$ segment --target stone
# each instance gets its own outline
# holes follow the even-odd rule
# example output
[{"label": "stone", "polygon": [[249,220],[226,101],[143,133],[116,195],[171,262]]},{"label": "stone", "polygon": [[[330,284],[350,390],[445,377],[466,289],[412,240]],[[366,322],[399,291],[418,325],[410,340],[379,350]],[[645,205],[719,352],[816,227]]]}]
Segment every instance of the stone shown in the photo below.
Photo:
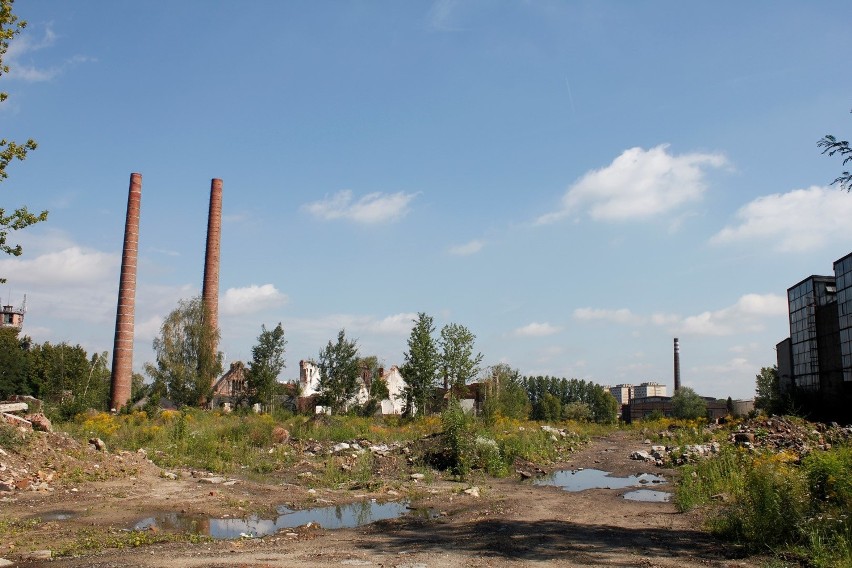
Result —
[{"label": "stone", "polygon": [[755,440],[754,434],[750,432],[737,432],[734,436],[734,441],[739,444],[743,444],[748,443],[753,444]]},{"label": "stone", "polygon": [[9,482],[0,482],[0,492],[13,492],[15,489],[14,484]]},{"label": "stone", "polygon": [[39,431],[48,432],[52,432],[52,426],[51,421],[43,414],[40,413],[36,414],[32,414],[25,416],[25,419],[30,421],[34,430]]},{"label": "stone", "polygon": [[480,492],[479,487],[474,486],[465,490],[464,489],[464,493],[473,497],[480,497]]},{"label": "stone", "polygon": [[224,477],[213,476],[211,477],[206,477],[198,479],[198,483],[207,484],[221,484],[226,481]]},{"label": "stone", "polygon": [[411,479],[415,481],[423,480],[425,477],[425,475],[421,473],[412,473],[410,476]]},{"label": "stone", "polygon": [[345,442],[342,442],[337,444],[332,447],[332,452],[334,453],[338,453],[343,451],[348,450],[351,448],[350,444],[349,444]]},{"label": "stone", "polygon": [[99,438],[90,438],[89,442],[95,449],[102,452],[106,452],[106,444]]},{"label": "stone", "polygon": [[0,412],[6,413],[7,412],[19,412],[28,410],[28,405],[23,402],[0,402]]},{"label": "stone", "polygon": [[648,461],[652,459],[651,455],[647,452],[643,450],[638,450],[631,453],[630,458],[634,460],[644,460]]},{"label": "stone", "polygon": [[25,560],[50,560],[52,557],[52,552],[49,550],[35,550],[37,551],[28,552],[23,554],[22,557]]},{"label": "stone", "polygon": [[25,430],[32,430],[32,425],[29,421],[17,416],[10,414],[4,413],[0,413],[0,418],[6,422],[14,426],[21,428]]},{"label": "stone", "polygon": [[522,479],[528,479],[533,477],[533,475],[529,472],[522,470],[516,470],[516,472],[521,478]]},{"label": "stone", "polygon": [[272,434],[273,440],[277,443],[282,444],[288,442],[290,438],[290,434],[289,431],[281,426],[277,426],[273,429]]},{"label": "stone", "polygon": [[16,564],[15,563],[9,560],[4,558],[0,558],[0,567],[6,567],[13,566]]}]

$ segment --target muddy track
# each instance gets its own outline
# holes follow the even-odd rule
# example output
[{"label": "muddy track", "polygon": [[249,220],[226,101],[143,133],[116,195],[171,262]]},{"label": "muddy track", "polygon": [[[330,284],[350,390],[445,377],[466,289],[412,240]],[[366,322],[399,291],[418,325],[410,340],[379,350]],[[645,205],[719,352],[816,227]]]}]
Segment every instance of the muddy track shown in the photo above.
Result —
[{"label": "muddy track", "polygon": [[[671,503],[627,501],[621,496],[631,489],[592,489],[571,493],[556,487],[537,486],[511,478],[503,480],[472,481],[481,489],[479,498],[460,492],[469,485],[443,482],[416,488],[415,504],[438,513],[436,518],[407,516],[352,529],[328,530],[317,528],[287,531],[261,538],[193,544],[152,545],[126,550],[107,550],[80,558],[60,559],[42,563],[53,567],[185,567],[218,566],[273,567],[366,566],[412,568],[479,566],[612,566],[623,567],[758,566],[757,559],[740,558],[737,549],[718,541],[701,529],[702,522],[696,513],[680,514]],[[144,507],[200,510],[216,515],[216,492],[198,490],[197,484],[150,479],[141,474],[137,480],[99,488],[100,504],[89,499],[61,504],[69,510],[88,505],[86,522],[124,525]],[[645,447],[635,434],[621,431],[591,441],[564,467],[601,469],[619,476],[646,473],[659,474],[670,480],[676,472],[629,459],[630,451]],[[234,486],[229,503],[238,497],[256,503],[279,503],[291,497],[286,489],[247,483]],[[353,498],[352,492],[326,493],[322,497],[342,503]],[[134,495],[117,502],[109,500],[111,491],[135,491]],[[672,491],[671,482],[653,489]],[[29,561],[20,566],[40,566],[39,561]],[[30,508],[58,506],[35,503]]]}]

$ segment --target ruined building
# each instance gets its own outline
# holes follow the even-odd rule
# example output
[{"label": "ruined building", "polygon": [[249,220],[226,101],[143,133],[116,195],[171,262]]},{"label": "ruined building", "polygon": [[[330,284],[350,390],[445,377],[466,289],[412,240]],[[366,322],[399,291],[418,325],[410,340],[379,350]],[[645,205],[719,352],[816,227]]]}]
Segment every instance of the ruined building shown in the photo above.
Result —
[{"label": "ruined building", "polygon": [[16,308],[12,305],[3,305],[0,309],[0,328],[11,328],[19,330],[22,328],[25,312],[26,314],[26,295],[22,304],[20,307]]}]

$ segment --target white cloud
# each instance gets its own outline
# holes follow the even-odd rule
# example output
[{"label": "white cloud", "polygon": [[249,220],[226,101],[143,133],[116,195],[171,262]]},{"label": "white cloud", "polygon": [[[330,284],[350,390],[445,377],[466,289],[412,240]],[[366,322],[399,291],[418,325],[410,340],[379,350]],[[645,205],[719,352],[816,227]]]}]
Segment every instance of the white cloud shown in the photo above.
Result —
[{"label": "white cloud", "polygon": [[716,311],[707,311],[693,316],[689,316],[674,324],[670,318],[666,323],[679,333],[695,335],[726,336],[746,332],[760,331],[764,329],[764,318],[787,315],[787,299],[783,296],[772,294],[748,294],[743,296],[732,306]]},{"label": "white cloud", "polygon": [[481,251],[485,244],[485,242],[481,240],[473,240],[467,243],[450,247],[448,251],[450,254],[462,256],[472,255]]},{"label": "white cloud", "polygon": [[82,55],[75,55],[65,60],[60,64],[47,67],[40,67],[24,61],[24,58],[34,53],[54,46],[58,37],[49,24],[44,28],[44,33],[39,37],[30,31],[26,31],[11,41],[6,54],[6,62],[11,67],[7,77],[27,82],[38,82],[49,81],[64,72],[69,68],[82,63],[93,61],[93,59]]},{"label": "white cloud", "polygon": [[575,319],[583,321],[606,321],[621,324],[638,324],[642,322],[642,318],[626,308],[614,310],[590,308],[575,308],[573,315]]},{"label": "white cloud", "polygon": [[280,306],[287,302],[287,296],[278,291],[273,284],[255,285],[238,288],[229,288],[222,297],[220,303],[220,312],[224,315],[238,315],[258,312]]},{"label": "white cloud", "polygon": [[378,192],[368,194],[353,202],[353,193],[349,190],[342,190],[331,196],[319,201],[306,204],[302,208],[315,216],[325,220],[346,219],[360,223],[367,224],[398,220],[405,216],[409,211],[409,204],[416,197],[416,193],[409,193],[399,192],[391,194],[385,194]]},{"label": "white cloud", "polygon": [[736,214],[737,223],[726,227],[710,239],[713,244],[725,244],[744,241],[761,240],[773,242],[775,250],[783,252],[802,252],[814,250],[830,243],[845,239],[849,235],[848,220],[852,215],[852,198],[845,192],[825,187],[813,186],[807,189],[798,189],[782,194],[774,194],[757,198],[739,209]]},{"label": "white cloud", "polygon": [[56,287],[79,286],[88,286],[109,279],[115,278],[120,261],[120,255],[97,251],[76,246],[72,246],[56,252],[46,253],[31,259],[23,258],[12,258],[0,260],[0,274],[16,283],[39,286],[48,285]]},{"label": "white cloud", "polygon": [[587,173],[570,187],[562,199],[561,208],[538,218],[535,224],[550,224],[572,215],[579,215],[584,209],[592,219],[606,221],[621,221],[635,219],[645,219],[675,210],[685,204],[700,200],[705,188],[704,176],[706,168],[724,166],[727,160],[720,154],[693,153],[676,156],[668,153],[668,145],[659,145],[647,151],[638,147],[626,150],[607,167]]},{"label": "white cloud", "polygon": [[524,337],[542,337],[557,334],[563,329],[546,322],[541,323],[534,322],[514,330],[514,335]]}]

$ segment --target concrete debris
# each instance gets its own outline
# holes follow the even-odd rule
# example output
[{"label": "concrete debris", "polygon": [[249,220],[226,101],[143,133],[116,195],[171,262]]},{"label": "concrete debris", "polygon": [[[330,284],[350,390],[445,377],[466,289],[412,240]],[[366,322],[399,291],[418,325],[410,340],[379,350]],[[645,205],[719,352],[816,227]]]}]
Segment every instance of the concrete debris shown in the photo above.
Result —
[{"label": "concrete debris", "polygon": [[852,426],[842,427],[837,424],[810,423],[793,417],[770,416],[754,418],[740,424],[736,432],[731,435],[731,441],[744,447],[758,449],[763,448],[795,454],[800,459],[814,451],[825,451],[835,445],[852,441]]},{"label": "concrete debris", "polygon": [[31,423],[33,429],[37,431],[49,432],[53,431],[51,422],[44,414],[39,413],[35,414],[31,414],[24,417]]}]

